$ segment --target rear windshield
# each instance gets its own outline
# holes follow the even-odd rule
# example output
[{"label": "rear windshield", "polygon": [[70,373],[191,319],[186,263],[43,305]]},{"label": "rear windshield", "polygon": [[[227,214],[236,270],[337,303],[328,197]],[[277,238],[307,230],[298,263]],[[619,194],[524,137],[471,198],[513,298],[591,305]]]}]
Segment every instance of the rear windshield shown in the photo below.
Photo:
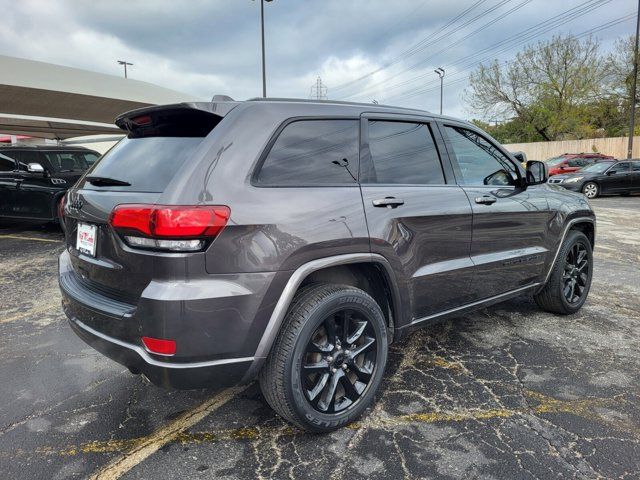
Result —
[{"label": "rear windshield", "polygon": [[104,155],[91,169],[87,176],[104,177],[129,183],[131,186],[97,186],[85,181],[82,188],[94,190],[119,190],[142,192],[162,192],[188,158],[195,150],[202,141],[204,137],[145,137],[141,138],[124,138]]}]

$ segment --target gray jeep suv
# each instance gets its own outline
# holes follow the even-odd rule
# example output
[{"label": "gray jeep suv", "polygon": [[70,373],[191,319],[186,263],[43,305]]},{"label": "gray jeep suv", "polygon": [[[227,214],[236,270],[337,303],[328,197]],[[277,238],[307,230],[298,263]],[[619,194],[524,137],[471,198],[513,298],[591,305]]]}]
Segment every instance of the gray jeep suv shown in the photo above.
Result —
[{"label": "gray jeep suv", "polygon": [[58,262],[64,309],[73,330],[91,346],[160,386],[177,388],[218,387],[258,379],[266,400],[282,417],[310,431],[327,431],[354,421],[372,401],[381,383],[389,346],[416,327],[526,293],[532,294],[543,309],[560,314],[573,314],[584,304],[591,284],[595,217],[585,197],[546,183],[546,170],[540,162],[528,162],[526,170],[488,135],[469,123],[416,110],[366,104],[259,99],[241,102],[190,103],[140,109],[121,115],[116,122],[128,135],[105,155],[68,191],[63,208],[67,245]]}]

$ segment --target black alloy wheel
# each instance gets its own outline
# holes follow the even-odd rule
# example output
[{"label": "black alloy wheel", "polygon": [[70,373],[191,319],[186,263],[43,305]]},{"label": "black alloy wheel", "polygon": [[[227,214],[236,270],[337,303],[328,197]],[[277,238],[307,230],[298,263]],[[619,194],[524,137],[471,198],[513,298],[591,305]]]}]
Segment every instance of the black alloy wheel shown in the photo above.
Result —
[{"label": "black alloy wheel", "polygon": [[343,309],[326,317],[311,336],[302,359],[301,375],[306,397],[312,407],[320,412],[329,414],[341,412],[355,405],[360,399],[369,385],[376,366],[376,334],[370,322],[362,314],[351,309]]},{"label": "black alloy wheel", "polygon": [[367,292],[353,286],[327,283],[313,283],[303,287],[297,292],[270,353],[259,375],[260,388],[268,404],[283,418],[309,432],[322,433],[331,431],[353,422],[371,405],[382,382],[388,354],[388,326],[380,305]]},{"label": "black alloy wheel", "polygon": [[569,304],[576,304],[581,300],[586,290],[589,277],[589,261],[587,248],[584,244],[577,242],[571,247],[566,256],[564,267],[564,273],[562,277],[563,285],[563,295]]},{"label": "black alloy wheel", "polygon": [[547,280],[542,289],[534,294],[534,298],[539,307],[547,311],[563,315],[567,315],[575,313],[584,305],[590,289],[593,273],[593,256],[591,240],[582,231],[570,230],[560,248]]}]

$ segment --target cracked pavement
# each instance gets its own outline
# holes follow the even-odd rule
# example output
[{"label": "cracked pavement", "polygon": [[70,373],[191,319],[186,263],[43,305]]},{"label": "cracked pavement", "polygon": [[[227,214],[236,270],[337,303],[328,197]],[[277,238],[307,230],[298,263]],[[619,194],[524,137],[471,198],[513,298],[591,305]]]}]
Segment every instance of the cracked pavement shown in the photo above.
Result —
[{"label": "cracked pavement", "polygon": [[256,384],[223,391],[166,391],[153,386],[90,349],[72,333],[61,310],[56,275],[57,257],[62,249],[62,235],[56,228],[3,223],[0,227],[0,330],[3,340],[0,344],[0,470],[5,478],[138,478],[167,477],[232,479],[275,478],[326,478],[347,475],[351,478],[640,478],[640,196],[603,198],[592,201],[598,216],[594,279],[587,305],[574,316],[561,317],[541,312],[529,297],[522,297],[420,330],[392,347],[385,379],[376,403],[356,424],[327,435],[307,435],[285,423],[265,405]]}]

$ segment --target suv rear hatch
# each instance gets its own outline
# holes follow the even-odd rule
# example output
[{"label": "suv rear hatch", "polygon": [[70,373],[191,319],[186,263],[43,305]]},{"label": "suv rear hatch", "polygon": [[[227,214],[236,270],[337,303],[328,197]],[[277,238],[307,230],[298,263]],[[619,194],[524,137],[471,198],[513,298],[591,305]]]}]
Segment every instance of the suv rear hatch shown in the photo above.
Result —
[{"label": "suv rear hatch", "polygon": [[[206,137],[236,104],[230,102],[222,104],[182,104],[141,109],[126,113],[115,121],[128,135],[104,155],[66,196],[64,210],[66,240],[73,268],[74,282],[93,292],[133,306],[154,275],[163,277],[162,266],[153,260],[159,255],[167,255],[167,251],[131,244],[138,237],[145,242],[154,242],[146,238],[153,233],[140,233],[146,228],[131,224],[131,215],[118,218],[133,235],[129,236],[115,230],[110,223],[115,207],[125,205],[143,206],[148,210],[157,204],[169,183],[194,157],[194,153]],[[141,210],[133,210],[138,216]],[[132,221],[141,221],[139,216]],[[170,253],[174,257],[182,254]],[[123,213],[132,213],[130,209]]]}]

